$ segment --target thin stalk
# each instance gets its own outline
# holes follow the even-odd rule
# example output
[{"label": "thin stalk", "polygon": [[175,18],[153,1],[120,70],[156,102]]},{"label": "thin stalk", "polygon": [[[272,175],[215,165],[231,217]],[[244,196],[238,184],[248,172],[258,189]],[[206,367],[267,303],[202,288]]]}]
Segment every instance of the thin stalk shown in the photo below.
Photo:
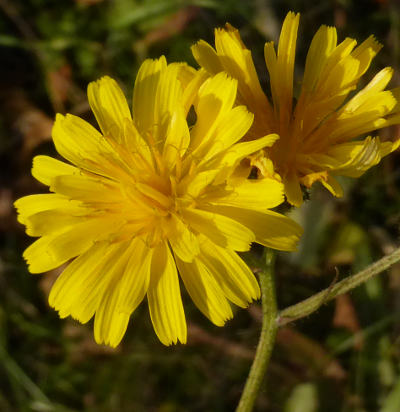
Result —
[{"label": "thin stalk", "polygon": [[278,316],[278,324],[281,326],[309,315],[320,308],[324,304],[340,295],[345,293],[365,282],[376,275],[381,273],[394,264],[400,261],[400,248],[377,261],[358,273],[350,276],[337,283],[334,284],[309,298],[304,300],[281,311]]},{"label": "thin stalk", "polygon": [[278,325],[276,321],[277,315],[277,307],[275,291],[274,272],[275,253],[271,250],[266,248],[265,257],[265,265],[259,274],[260,282],[262,305],[262,325],[260,338],[252,365],[239,403],[236,412],[248,412],[252,411],[260,389],[265,373],[267,369],[274,345]]}]

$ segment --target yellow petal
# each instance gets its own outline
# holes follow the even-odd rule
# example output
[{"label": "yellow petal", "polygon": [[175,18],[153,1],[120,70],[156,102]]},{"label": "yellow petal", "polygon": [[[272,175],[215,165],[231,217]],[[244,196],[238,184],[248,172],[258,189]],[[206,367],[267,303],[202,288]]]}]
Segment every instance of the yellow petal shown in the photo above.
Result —
[{"label": "yellow petal", "polygon": [[175,255],[177,255],[182,261],[187,262],[192,262],[195,256],[197,256],[199,252],[199,245],[197,237],[187,226],[182,220],[174,215],[171,215],[171,225],[174,229],[175,233],[171,233],[168,237],[169,242]]},{"label": "yellow petal", "polygon": [[118,311],[117,307],[118,295],[118,288],[111,284],[105,291],[95,315],[94,330],[95,341],[99,344],[105,344],[115,348],[120,343],[126,331],[129,322],[130,314]]},{"label": "yellow petal", "polygon": [[186,344],[187,333],[187,329],[180,291],[177,271],[175,262],[167,244],[161,243],[154,251],[151,267],[151,278],[149,288],[147,294],[150,314],[154,329],[161,342],[166,345],[175,344],[179,341]]},{"label": "yellow petal", "polygon": [[223,326],[227,320],[233,317],[232,310],[228,302],[222,289],[218,283],[203,264],[197,258],[191,263],[187,263],[177,259],[177,263],[180,275],[189,294],[195,304],[203,314],[213,322],[216,326]]},{"label": "yellow petal", "polygon": [[278,109],[279,101],[279,81],[280,77],[277,68],[277,57],[275,49],[274,43],[275,42],[271,41],[264,44],[264,56],[267,69],[269,74],[271,87],[271,91],[274,104],[274,108]]},{"label": "yellow petal", "polygon": [[398,137],[398,139],[392,142],[393,141],[386,141],[381,143],[380,148],[380,152],[381,158],[382,158],[396,150],[400,147],[400,140]]},{"label": "yellow petal", "polygon": [[198,92],[198,102],[196,108],[197,121],[191,132],[191,150],[197,149],[199,153],[201,147],[207,147],[214,132],[220,123],[221,118],[231,110],[236,98],[237,85],[237,81],[230,78],[224,73],[219,74],[205,81]]},{"label": "yellow petal", "polygon": [[168,127],[163,152],[163,158],[169,170],[172,170],[176,164],[184,155],[189,145],[190,139],[190,133],[183,110],[175,110],[172,114]]},{"label": "yellow petal", "polygon": [[43,236],[26,249],[23,255],[28,262],[30,273],[41,273],[55,268],[72,258],[83,253],[91,247],[95,241],[107,238],[120,224],[116,224],[115,219],[98,218],[87,220],[69,227],[65,231],[49,235]]},{"label": "yellow petal", "polygon": [[328,173],[325,169],[324,171],[318,172],[309,173],[299,179],[301,183],[302,184],[308,188],[312,188],[311,187],[315,182],[320,181],[320,182],[325,181],[328,179]]},{"label": "yellow petal", "polygon": [[144,298],[147,292],[150,280],[150,272],[153,250],[147,247],[141,238],[137,238],[132,241],[132,254],[128,261],[121,282],[120,280],[118,307],[118,311],[131,314],[142,301]]},{"label": "yellow petal", "polygon": [[73,317],[83,323],[88,322],[94,314],[97,307],[97,303],[99,294],[99,285],[104,281],[103,270],[107,262],[114,262],[116,247],[112,246],[105,242],[100,242],[95,244],[87,251],[72,261],[57,279],[52,288],[49,297],[49,304],[58,311],[61,318],[64,318],[73,314]]},{"label": "yellow petal", "polygon": [[147,170],[154,171],[154,166],[153,157],[148,143],[139,133],[132,121],[126,121],[125,124],[124,134],[125,142],[125,147],[128,148],[128,152],[132,159],[127,163],[133,164],[140,170]]},{"label": "yellow petal", "polygon": [[356,59],[354,59],[351,55],[346,58],[336,63],[332,68],[328,76],[324,76],[324,73],[321,74],[321,82],[318,88],[318,94],[321,96],[330,96],[336,94],[353,83],[356,78],[359,71],[360,62]]},{"label": "yellow petal", "polygon": [[61,209],[66,210],[70,208],[76,211],[76,209],[82,207],[82,203],[78,201],[70,199],[64,196],[52,193],[50,194],[43,194],[31,195],[23,197],[15,201],[14,205],[18,212],[18,221],[23,224],[25,224],[28,217],[40,212],[48,210],[57,209]]},{"label": "yellow petal", "polygon": [[87,250],[95,241],[107,239],[110,233],[113,233],[122,224],[117,220],[119,219],[112,216],[108,216],[104,217],[89,219],[81,223],[75,225],[71,227],[66,231],[58,235],[49,245],[49,253],[56,259],[65,260],[76,256]]},{"label": "yellow petal", "polygon": [[67,175],[80,174],[79,170],[75,167],[48,156],[39,155],[34,157],[33,162],[32,170],[32,174],[37,180],[49,187],[53,178],[59,175]]},{"label": "yellow petal", "polygon": [[185,90],[192,81],[197,74],[198,70],[197,70],[190,66],[186,63],[181,62],[179,63],[172,63],[168,65],[171,66],[177,66],[177,77],[181,84],[182,89]]},{"label": "yellow petal", "polygon": [[126,269],[129,258],[135,253],[132,244],[124,243],[119,246],[120,253],[114,260],[112,267],[105,271],[103,270],[102,276],[106,279],[100,293],[100,297],[98,301],[98,306],[96,310],[94,326],[94,334],[96,342],[100,344],[103,343],[115,347],[119,344],[126,331],[131,313],[121,312],[118,305],[121,285],[120,281]]},{"label": "yellow petal", "polygon": [[[203,146],[204,148],[200,153],[204,153],[199,164],[200,165],[204,163],[213,157],[229,148],[241,139],[245,135],[252,125],[254,116],[250,113],[247,110],[244,106],[237,106],[225,114],[220,120],[219,126],[215,130],[214,135],[210,140],[208,147]],[[194,151],[194,155],[195,157],[199,151]]]},{"label": "yellow petal", "polygon": [[381,153],[380,148],[381,144],[379,138],[374,138],[368,137],[363,141],[351,142],[333,146],[329,151],[327,155],[331,156],[339,162],[340,166],[333,169],[333,173],[351,177],[358,177],[360,176],[371,167],[379,163],[381,159]]},{"label": "yellow petal", "polygon": [[184,108],[184,112],[185,116],[187,116],[192,105],[197,104],[198,91],[205,80],[209,77],[206,71],[201,69],[196,72],[196,74],[187,86],[185,87],[182,99],[182,101]]},{"label": "yellow petal", "polygon": [[[96,252],[97,260],[91,258],[92,268],[85,264],[86,270],[80,268],[76,268],[72,278],[69,282],[69,287],[65,286],[64,297],[64,306],[60,307],[59,312],[60,317],[65,317],[69,315],[81,322],[86,323],[98,311],[101,300],[107,290],[115,285],[115,273],[121,273],[115,271],[120,265],[119,260],[126,262],[128,247],[127,243],[112,244],[114,245],[105,244],[106,248],[100,257]],[[57,301],[62,302],[61,296]],[[68,298],[65,298],[65,294],[68,294]]]},{"label": "yellow petal", "polygon": [[248,209],[260,210],[261,211],[275,207],[282,203],[284,200],[284,196],[283,191],[284,187],[282,183],[270,178],[265,178],[257,180],[246,180],[241,184],[233,188],[232,192],[226,196],[213,199],[209,201],[216,205],[223,205],[241,207]]},{"label": "yellow petal", "polygon": [[49,235],[66,230],[72,226],[86,220],[85,216],[90,210],[83,208],[74,208],[71,207],[67,209],[57,209],[42,211],[30,216],[26,218],[24,223],[26,226],[26,233],[30,236],[40,236]]},{"label": "yellow petal", "polygon": [[57,114],[55,123],[53,127],[52,136],[57,150],[62,156],[76,165],[81,169],[103,176],[113,177],[113,173],[116,170],[115,165],[121,166],[122,161],[111,145],[112,141],[108,141],[95,129],[88,123],[78,117],[68,114],[64,116]]},{"label": "yellow petal", "polygon": [[277,99],[276,103],[279,109],[279,116],[280,122],[288,122],[291,117],[293,94],[293,76],[295,56],[297,33],[300,15],[292,12],[289,12],[286,17],[283,24],[280,36],[276,64],[276,71],[274,76],[270,78],[271,85],[271,89],[276,91],[273,93],[276,95]]},{"label": "yellow petal", "polygon": [[143,136],[152,131],[154,124],[155,126],[156,98],[155,98],[159,82],[161,71],[167,67],[166,59],[163,55],[160,59],[155,60],[148,59],[144,61],[139,70],[136,79],[133,94],[133,102],[132,109],[134,122],[138,130]]},{"label": "yellow petal", "polygon": [[334,27],[321,26],[313,38],[307,55],[303,81],[303,91],[312,92],[317,85],[320,79],[320,75],[326,63],[327,59],[335,48],[337,43],[337,33]]},{"label": "yellow petal", "polygon": [[103,134],[114,139],[118,142],[120,142],[123,134],[125,119],[131,120],[131,114],[125,97],[122,91],[116,81],[107,76],[106,76],[95,82],[91,82],[88,87],[88,97],[89,103]]},{"label": "yellow petal", "polygon": [[202,252],[199,256],[199,260],[203,263],[206,269],[217,281],[228,299],[240,307],[247,307],[251,301],[260,297],[260,291],[257,280],[252,272],[249,268],[236,253],[229,249],[219,247],[215,244],[206,239],[202,238],[201,247]]},{"label": "yellow petal", "polygon": [[[52,137],[58,153],[66,159],[78,166],[91,170],[90,166],[86,160],[89,159],[96,161],[99,153],[109,151],[109,148],[102,135],[93,127],[88,123],[76,116],[69,114],[65,116],[57,114],[52,133]],[[93,170],[97,171],[98,169]]]},{"label": "yellow petal", "polygon": [[365,103],[375,95],[385,89],[385,88],[391,79],[393,75],[393,68],[387,67],[379,72],[371,81],[344,106],[341,112],[348,114],[353,114]]},{"label": "yellow petal", "polygon": [[[239,163],[243,159],[247,156],[260,150],[266,147],[271,147],[280,137],[276,134],[271,134],[258,139],[247,142],[242,142],[234,144],[233,146],[224,153],[222,153],[220,158],[215,158],[215,164],[222,165],[226,167],[230,167],[234,169]],[[222,177],[224,179],[227,177],[223,174]]]},{"label": "yellow petal", "polygon": [[258,211],[226,206],[219,206],[215,209],[248,227],[256,235],[256,242],[268,247],[279,250],[288,251],[292,251],[296,249],[299,239],[304,230],[295,222],[289,218],[278,213],[268,210],[262,212]]},{"label": "yellow petal", "polygon": [[[321,87],[324,78],[331,77],[336,77],[333,75],[335,68],[339,62],[345,64],[354,59],[358,61],[351,52],[357,44],[356,40],[350,38],[346,38],[346,39],[334,48],[327,58],[326,63],[320,75],[320,81],[319,86]],[[339,80],[343,73],[338,72],[336,78]],[[354,80],[357,78],[359,72],[356,72],[355,76],[351,79]],[[351,54],[351,58],[346,60],[346,58]],[[359,67],[359,62],[358,62],[357,67]],[[338,88],[337,93],[340,89]]]},{"label": "yellow petal", "polygon": [[239,32],[233,27],[227,24],[225,30],[219,29],[215,30],[215,43],[217,52],[224,71],[234,78],[238,80],[238,91],[240,104],[245,104],[252,113],[260,113],[265,119],[265,123],[271,127],[273,117],[271,107],[269,102],[261,87],[253,61],[250,50],[247,49],[241,40]]},{"label": "yellow petal", "polygon": [[193,198],[197,197],[210,185],[211,185],[215,178],[221,171],[218,169],[208,169],[206,170],[197,172],[197,173],[192,175],[188,175],[184,178],[183,178],[179,184],[179,189],[181,193],[187,193],[187,195]]},{"label": "yellow petal", "polygon": [[119,187],[109,180],[101,179],[97,179],[82,175],[62,175],[54,178],[50,187],[51,190],[76,200],[80,200],[90,202],[97,202],[108,203],[122,201],[124,200],[122,193],[120,191]]},{"label": "yellow petal", "polygon": [[239,251],[246,251],[250,249],[250,245],[255,239],[254,233],[245,226],[237,221],[225,216],[219,214],[219,208],[216,208],[217,213],[213,213],[205,210],[195,209],[187,209],[182,211],[183,216],[191,227],[200,233],[205,233],[212,241],[220,246],[230,248]]},{"label": "yellow petal", "polygon": [[353,57],[359,60],[360,64],[359,70],[358,77],[362,76],[370,66],[372,60],[380,50],[383,46],[373,37],[375,36],[371,35],[352,52]]},{"label": "yellow petal", "polygon": [[301,206],[303,202],[303,195],[298,178],[295,172],[291,172],[287,175],[282,177],[283,179],[285,194],[289,203],[297,207]]},{"label": "yellow petal", "polygon": [[222,71],[223,71],[223,67],[219,59],[219,57],[215,51],[207,42],[201,40],[194,44],[191,48],[194,57],[198,64],[211,74],[214,75]]},{"label": "yellow petal", "polygon": [[321,182],[325,188],[331,192],[335,197],[342,197],[343,195],[343,190],[338,181],[332,176],[328,174],[328,176],[326,180],[321,180]]},{"label": "yellow petal", "polygon": [[[177,112],[184,117],[183,110],[182,99],[183,91],[181,83],[178,79],[179,65],[168,65],[161,73],[156,94],[155,117],[155,121],[158,125],[157,129],[159,134],[155,134],[154,137],[157,141],[164,141],[167,126],[173,113]],[[162,125],[166,121],[166,126]]]},{"label": "yellow petal", "polygon": [[61,260],[55,259],[48,251],[49,245],[54,239],[58,235],[51,235],[47,236],[44,236],[40,238],[33,243],[24,251],[23,256],[27,262],[29,271],[32,273],[41,273],[55,268],[61,265],[66,262],[68,258]]}]

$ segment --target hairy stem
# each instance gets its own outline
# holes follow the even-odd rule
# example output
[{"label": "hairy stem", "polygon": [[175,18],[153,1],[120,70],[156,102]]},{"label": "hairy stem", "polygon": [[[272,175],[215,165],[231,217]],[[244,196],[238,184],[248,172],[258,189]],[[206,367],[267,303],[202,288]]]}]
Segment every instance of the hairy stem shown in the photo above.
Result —
[{"label": "hairy stem", "polygon": [[248,412],[252,411],[262,383],[268,365],[275,341],[276,334],[278,325],[276,321],[277,315],[277,307],[275,291],[274,274],[275,253],[271,250],[266,248],[265,257],[265,264],[259,274],[261,291],[262,307],[262,326],[260,338],[252,365],[239,403],[236,412]]},{"label": "hairy stem", "polygon": [[281,326],[309,315],[320,308],[324,304],[340,295],[345,293],[365,282],[374,276],[382,272],[394,264],[400,261],[400,247],[390,254],[377,261],[358,273],[350,276],[337,283],[306,299],[281,311],[278,315],[278,324]]}]

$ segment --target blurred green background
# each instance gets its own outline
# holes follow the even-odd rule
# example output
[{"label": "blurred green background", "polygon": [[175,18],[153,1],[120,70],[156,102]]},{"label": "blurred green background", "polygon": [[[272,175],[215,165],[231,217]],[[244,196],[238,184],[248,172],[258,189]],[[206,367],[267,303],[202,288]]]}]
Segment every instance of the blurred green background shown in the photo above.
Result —
[{"label": "blurred green background", "polygon": [[[213,29],[228,21],[240,29],[244,41],[251,48],[262,82],[267,83],[262,51],[265,40],[278,39],[281,23],[288,10],[302,12],[295,74],[300,78],[306,53],[312,37],[321,24],[336,25],[340,41],[349,35],[361,41],[372,33],[385,45],[364,79],[365,83],[379,69],[389,65],[397,70],[391,87],[400,85],[400,4],[395,0],[339,0],[335,1],[197,0],[0,0],[0,262],[0,411],[172,412],[177,411],[234,411],[252,360],[260,329],[260,308],[258,302],[246,310],[237,310],[235,318],[222,329],[211,325],[184,294],[185,310],[190,327],[187,346],[164,347],[157,339],[151,325],[146,304],[142,304],[133,316],[125,338],[117,350],[95,345],[91,325],[81,325],[71,319],[61,320],[47,304],[48,292],[59,271],[41,275],[30,275],[20,254],[31,241],[16,221],[12,203],[21,196],[46,190],[30,176],[31,159],[36,153],[56,155],[49,136],[55,112],[70,112],[94,122],[86,98],[86,85],[106,73],[117,79],[130,99],[137,69],[144,58],[165,55],[169,61],[186,61],[195,65],[189,46],[201,38],[213,43]],[[256,406],[256,411],[313,412],[396,412],[400,411],[400,268],[398,264],[384,274],[320,309],[316,314],[280,330],[268,375]],[[281,309],[330,285],[338,269],[340,277],[353,273],[399,246],[400,198],[399,154],[395,153],[358,180],[343,180],[346,196],[338,201],[317,186],[302,208],[291,213],[306,229],[298,253],[280,253],[277,265],[278,298]],[[399,136],[399,129],[393,128],[380,133],[383,138]]]}]

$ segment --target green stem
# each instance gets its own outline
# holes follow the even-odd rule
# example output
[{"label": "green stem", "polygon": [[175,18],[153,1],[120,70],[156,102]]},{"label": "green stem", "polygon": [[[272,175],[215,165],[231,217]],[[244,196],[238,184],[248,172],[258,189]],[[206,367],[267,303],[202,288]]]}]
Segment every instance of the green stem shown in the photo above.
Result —
[{"label": "green stem", "polygon": [[248,412],[252,411],[264,377],[274,345],[278,325],[276,321],[277,315],[277,306],[275,293],[274,274],[275,253],[271,250],[266,248],[265,257],[265,266],[259,275],[260,281],[262,305],[262,326],[260,338],[252,365],[238,406],[235,412]]},{"label": "green stem", "polygon": [[281,311],[278,316],[279,327],[293,321],[307,316],[320,308],[324,304],[340,295],[345,293],[365,282],[374,276],[382,272],[394,264],[400,261],[400,248],[389,255],[386,256],[369,266],[365,269],[354,275],[350,276],[339,282],[304,300]]}]

